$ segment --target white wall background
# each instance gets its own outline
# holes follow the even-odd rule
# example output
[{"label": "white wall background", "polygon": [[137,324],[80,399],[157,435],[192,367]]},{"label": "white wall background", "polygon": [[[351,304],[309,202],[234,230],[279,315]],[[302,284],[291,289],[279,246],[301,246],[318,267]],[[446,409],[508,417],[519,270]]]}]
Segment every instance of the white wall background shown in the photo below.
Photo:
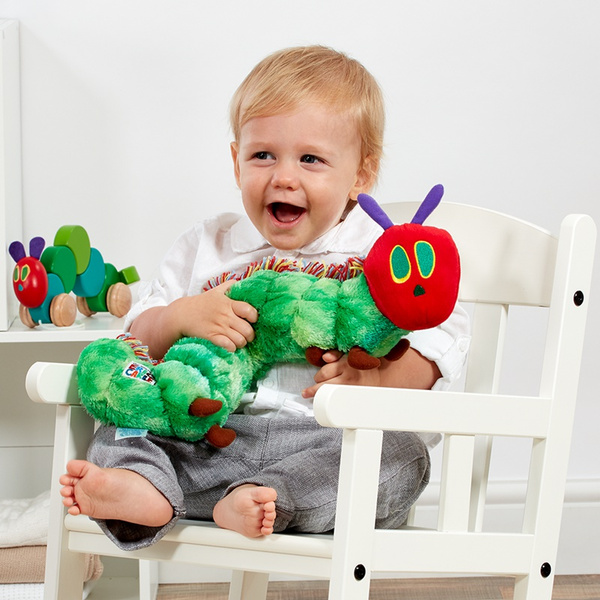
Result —
[{"label": "white wall background", "polygon": [[[600,225],[600,4],[595,0],[422,1],[374,0],[370,2],[316,0],[288,3],[281,0],[204,2],[193,0],[0,0],[0,16],[21,20],[21,48],[23,165],[23,218],[25,239],[41,234],[50,240],[59,226],[74,222],[86,227],[95,246],[119,268],[134,263],[146,279],[177,235],[191,222],[222,210],[242,209],[231,171],[227,111],[230,96],[251,67],[265,55],[284,46],[317,43],[334,46],[361,60],[375,75],[385,91],[388,114],[386,156],[376,197],[382,202],[420,199],[434,182],[446,185],[446,199],[506,211],[556,231],[567,212],[589,212]],[[569,478],[573,480],[600,484],[600,405],[595,377],[600,359],[600,265],[597,261]],[[537,366],[524,339],[516,338],[511,350],[523,375]],[[515,480],[521,476],[509,453],[494,466],[496,480]]]}]

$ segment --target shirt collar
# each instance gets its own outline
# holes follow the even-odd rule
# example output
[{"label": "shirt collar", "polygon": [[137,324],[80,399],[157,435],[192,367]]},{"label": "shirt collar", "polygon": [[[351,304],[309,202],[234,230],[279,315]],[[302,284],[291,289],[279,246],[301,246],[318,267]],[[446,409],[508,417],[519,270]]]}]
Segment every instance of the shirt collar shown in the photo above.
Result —
[{"label": "shirt collar", "polygon": [[[381,228],[356,205],[348,214],[345,219],[333,228],[312,242],[299,249],[298,253],[302,255],[314,255],[329,252],[348,253],[359,252],[363,248],[369,249],[373,242],[381,233]],[[244,215],[231,227],[231,244],[234,251],[240,253],[246,253],[269,247],[269,243],[254,226],[248,217]]]},{"label": "shirt collar", "polygon": [[269,246],[267,241],[254,226],[249,218],[244,214],[231,228],[231,241],[232,249],[237,253],[245,253],[254,251]]}]

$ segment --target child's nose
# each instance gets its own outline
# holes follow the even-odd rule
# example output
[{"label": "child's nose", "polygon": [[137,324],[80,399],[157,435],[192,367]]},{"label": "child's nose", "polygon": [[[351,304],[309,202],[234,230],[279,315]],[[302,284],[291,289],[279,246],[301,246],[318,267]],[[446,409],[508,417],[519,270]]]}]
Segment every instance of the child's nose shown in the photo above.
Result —
[{"label": "child's nose", "polygon": [[279,163],[272,176],[272,184],[275,188],[284,189],[298,189],[299,181],[297,170],[294,165],[289,164]]}]

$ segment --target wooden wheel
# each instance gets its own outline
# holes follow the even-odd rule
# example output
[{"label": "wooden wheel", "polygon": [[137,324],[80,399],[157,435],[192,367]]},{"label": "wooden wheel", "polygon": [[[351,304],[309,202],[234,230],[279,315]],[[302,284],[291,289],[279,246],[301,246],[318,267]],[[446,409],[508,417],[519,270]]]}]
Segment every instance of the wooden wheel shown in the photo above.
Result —
[{"label": "wooden wheel", "polygon": [[117,317],[123,317],[130,310],[132,302],[132,297],[130,289],[124,283],[120,282],[110,286],[106,298],[106,303],[109,313]]},{"label": "wooden wheel", "polygon": [[97,313],[90,309],[87,301],[85,297],[77,296],[76,299],[76,306],[80,313],[86,317],[90,317]]},{"label": "wooden wheel", "polygon": [[50,316],[52,323],[58,327],[64,327],[71,326],[75,321],[77,310],[75,300],[68,294],[64,293],[56,296],[52,301],[50,305]]},{"label": "wooden wheel", "polygon": [[30,328],[35,328],[37,324],[32,319],[28,308],[21,304],[19,307],[19,316],[22,323],[26,326]]}]

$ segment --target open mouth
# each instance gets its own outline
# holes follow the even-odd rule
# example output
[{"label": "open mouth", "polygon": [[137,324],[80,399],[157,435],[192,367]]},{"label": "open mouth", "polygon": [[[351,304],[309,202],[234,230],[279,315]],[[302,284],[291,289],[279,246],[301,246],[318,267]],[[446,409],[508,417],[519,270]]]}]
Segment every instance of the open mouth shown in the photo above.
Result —
[{"label": "open mouth", "polygon": [[268,206],[269,213],[273,216],[275,220],[281,223],[292,223],[298,220],[306,211],[304,208],[281,202],[276,202]]}]

